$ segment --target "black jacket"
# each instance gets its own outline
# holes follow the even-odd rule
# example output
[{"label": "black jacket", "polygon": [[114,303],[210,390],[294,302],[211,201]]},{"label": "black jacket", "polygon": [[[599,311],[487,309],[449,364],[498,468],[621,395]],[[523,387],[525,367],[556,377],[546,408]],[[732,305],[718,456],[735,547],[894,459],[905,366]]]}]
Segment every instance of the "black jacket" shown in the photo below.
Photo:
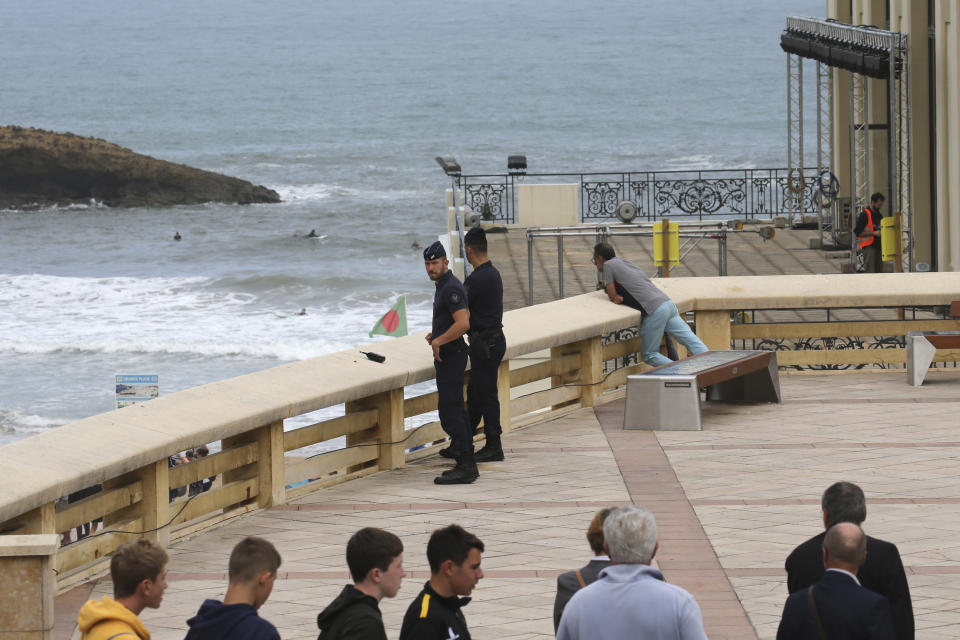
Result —
[{"label": "black jacket", "polygon": [[404,640],[447,640],[452,637],[461,640],[470,640],[470,635],[461,608],[470,602],[471,598],[454,596],[447,598],[437,595],[427,582],[421,592],[408,608],[404,617],[399,639]]},{"label": "black jacket", "polygon": [[[867,536],[867,556],[865,562],[858,572],[858,579],[864,587],[887,598],[891,607],[897,640],[915,640],[914,618],[908,584],[898,549],[895,544]],[[785,565],[788,576],[788,589],[791,594],[806,588],[818,581],[824,574],[822,547],[825,531],[798,546],[788,557]]]},{"label": "black jacket", "polygon": [[248,604],[236,604],[226,605],[217,600],[207,599],[202,604],[196,616],[188,620],[189,630],[184,640],[280,640],[280,636],[273,624],[259,617],[255,608]]},{"label": "black jacket", "polygon": [[[554,606],[554,627],[556,632],[558,628],[563,611],[573,594],[581,588],[580,584],[575,571],[569,571],[557,576],[557,593]],[[600,571],[610,565],[610,560],[602,560],[592,559],[588,564],[579,570],[585,584],[590,584],[598,579]]]},{"label": "black jacket", "polygon": [[341,592],[316,618],[321,632],[317,640],[387,640],[380,610],[376,599],[361,592],[352,585],[347,584]]},{"label": "black jacket", "polygon": [[[834,571],[827,571],[813,587],[813,598],[826,638],[833,640],[894,640],[894,634],[889,603],[885,598],[857,584],[849,575]],[[821,638],[809,601],[807,588],[790,595],[786,601],[777,634],[777,640],[817,640]]]}]

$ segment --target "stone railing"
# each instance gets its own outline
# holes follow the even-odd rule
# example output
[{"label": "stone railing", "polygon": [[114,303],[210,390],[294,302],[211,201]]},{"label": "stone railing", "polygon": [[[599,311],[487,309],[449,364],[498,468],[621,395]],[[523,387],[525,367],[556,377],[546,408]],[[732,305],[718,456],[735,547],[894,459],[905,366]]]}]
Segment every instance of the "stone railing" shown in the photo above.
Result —
[{"label": "stone railing", "polygon": [[[0,447],[0,465],[6,477],[0,501],[0,564],[17,555],[16,549],[50,549],[50,536],[103,517],[103,530],[51,552],[50,590],[63,590],[105,569],[105,561],[118,545],[138,535],[166,544],[248,511],[277,505],[325,486],[404,465],[407,461],[432,454],[445,437],[437,421],[405,431],[405,419],[436,410],[436,392],[407,397],[407,387],[433,378],[430,350],[420,334],[375,344],[373,348],[387,358],[383,363],[372,362],[352,349],[182,391],[141,404],[88,418]],[[545,418],[544,411],[596,404],[601,395],[623,384],[627,376],[647,367],[635,364],[613,369],[603,364],[640,351],[638,336],[610,342],[610,337],[639,322],[639,312],[609,303],[603,293],[597,292],[508,312],[504,319],[508,346],[499,381],[503,425],[508,429]],[[728,349],[734,340],[756,337],[793,338],[837,333],[838,323],[735,323],[748,310],[937,307],[960,297],[957,274],[897,274],[697,278],[674,278],[658,281],[684,312],[692,312],[698,334],[711,349]],[[915,329],[960,330],[958,320],[914,319],[841,325],[845,335],[900,335]],[[168,457],[186,449],[220,441],[222,450],[190,464],[168,468]],[[286,431],[283,420],[322,409],[343,406],[342,415]],[[210,491],[170,501],[170,490],[213,476],[218,478]],[[904,349],[877,349],[862,357],[870,362],[903,363]],[[345,436],[347,447],[319,455],[305,456],[301,449]],[[61,497],[99,483],[102,492],[59,508]],[[850,350],[820,350],[815,361],[851,361]],[[937,360],[960,361],[960,351],[941,351]],[[521,358],[543,352],[544,358]],[[1,553],[5,544],[15,551]]]}]

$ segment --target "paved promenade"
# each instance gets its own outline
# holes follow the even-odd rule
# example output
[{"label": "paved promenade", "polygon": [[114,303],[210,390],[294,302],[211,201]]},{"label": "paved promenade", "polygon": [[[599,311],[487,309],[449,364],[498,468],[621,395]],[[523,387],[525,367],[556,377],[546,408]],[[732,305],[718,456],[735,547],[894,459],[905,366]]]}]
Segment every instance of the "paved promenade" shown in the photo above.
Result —
[{"label": "paved promenade", "polygon": [[[851,480],[863,486],[868,502],[867,533],[897,543],[908,573],[920,640],[953,639],[960,627],[960,417],[960,370],[931,371],[923,388],[909,387],[902,371],[782,376],[783,405],[704,405],[703,432],[627,432],[620,429],[624,401],[618,399],[593,409],[578,409],[544,423],[506,435],[507,461],[481,465],[481,477],[473,486],[435,487],[431,478],[448,465],[436,457],[325,490],[286,505],[235,520],[211,532],[172,545],[167,594],[160,610],[146,610],[142,616],[156,640],[183,638],[188,619],[205,597],[223,597],[228,554],[237,540],[252,533],[275,542],[284,559],[274,593],[260,612],[278,626],[284,639],[317,638],[316,615],[348,580],[343,553],[348,535],[364,525],[382,526],[402,536],[408,576],[398,597],[381,603],[389,638],[397,638],[403,612],[429,575],[424,548],[431,530],[455,521],[477,533],[487,546],[482,563],[486,573],[465,612],[474,639],[551,639],[556,574],[583,565],[590,553],[583,533],[593,513],[601,507],[635,502],[655,512],[661,535],[657,561],[667,580],[689,589],[700,603],[711,639],[773,638],[786,594],[783,560],[792,548],[821,530],[819,495],[834,480]],[[57,638],[76,638],[76,611],[85,599],[110,593],[109,579],[100,579],[57,598]]]}]

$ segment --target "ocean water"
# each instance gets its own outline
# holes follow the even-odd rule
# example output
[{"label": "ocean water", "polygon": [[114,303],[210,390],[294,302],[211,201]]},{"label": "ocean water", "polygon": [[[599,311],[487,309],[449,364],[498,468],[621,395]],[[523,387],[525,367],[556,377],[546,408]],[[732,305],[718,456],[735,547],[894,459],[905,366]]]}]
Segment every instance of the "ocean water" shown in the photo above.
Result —
[{"label": "ocean water", "polygon": [[[277,190],[285,202],[273,205],[236,206],[212,205],[118,210],[91,206],[0,213],[0,444],[113,408],[115,373],[159,373],[161,394],[367,343],[370,328],[401,294],[407,296],[410,331],[429,329],[432,288],[411,242],[428,243],[444,230],[443,191],[449,184],[432,158],[453,153],[468,173],[503,172],[508,154],[526,153],[531,172],[785,166],[786,162],[786,62],[778,41],[788,15],[823,16],[823,0],[609,0],[455,0],[254,2],[250,0],[144,3],[97,0],[74,2],[2,0],[0,122],[100,137],[138,152],[250,180]],[[298,238],[313,229],[325,239]]]}]

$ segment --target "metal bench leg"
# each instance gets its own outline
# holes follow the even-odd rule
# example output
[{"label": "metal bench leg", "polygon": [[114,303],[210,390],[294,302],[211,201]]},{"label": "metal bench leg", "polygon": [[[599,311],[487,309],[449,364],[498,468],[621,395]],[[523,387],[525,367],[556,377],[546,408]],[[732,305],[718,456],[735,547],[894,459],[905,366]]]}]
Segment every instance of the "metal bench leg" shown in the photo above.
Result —
[{"label": "metal bench leg", "polygon": [[936,352],[936,348],[922,335],[907,335],[907,380],[909,385],[916,386],[922,386],[926,374]]},{"label": "metal bench leg", "polygon": [[700,398],[695,376],[654,376],[632,375],[627,377],[627,387],[624,420],[624,429],[653,430],[702,430],[700,407]]}]

